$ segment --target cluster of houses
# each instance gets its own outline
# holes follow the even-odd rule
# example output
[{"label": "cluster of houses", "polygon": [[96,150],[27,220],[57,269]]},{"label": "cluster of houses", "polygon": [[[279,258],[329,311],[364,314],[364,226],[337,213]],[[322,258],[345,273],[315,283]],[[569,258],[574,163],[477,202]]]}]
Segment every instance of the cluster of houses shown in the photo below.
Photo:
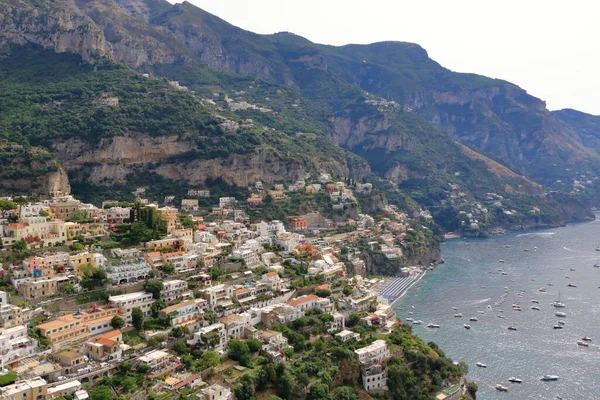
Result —
[{"label": "cluster of houses", "polygon": [[[168,350],[167,343],[140,355],[140,347],[127,345],[123,332],[132,328],[134,310],[139,309],[146,319],[152,315],[157,296],[142,289],[142,283],[157,277],[161,279],[162,289],[158,297],[165,304],[159,311],[159,317],[170,325],[167,330],[183,328],[188,345],[225,354],[230,339],[258,339],[274,362],[284,362],[289,344],[281,332],[273,330],[276,325],[290,324],[314,310],[332,315],[325,325],[326,331],[344,341],[359,340],[361,336],[346,327],[346,319],[350,312],[363,312],[366,324],[380,327],[381,332],[390,332],[396,320],[393,308],[378,301],[374,280],[363,279],[365,264],[359,251],[350,250],[340,257],[340,249],[364,237],[389,258],[402,256],[396,237],[381,231],[371,216],[362,213],[353,222],[355,229],[346,233],[328,234],[320,228],[328,225],[316,215],[294,216],[285,221],[261,221],[252,225],[237,208],[238,199],[223,196],[211,213],[220,217],[205,220],[199,213],[199,199],[211,196],[208,190],[190,190],[178,209],[170,206],[160,207],[143,199],[144,189],[137,189],[136,194],[145,207],[153,208],[165,222],[167,236],[134,247],[105,249],[97,245],[72,246],[92,238],[104,241],[122,225],[132,222],[134,208],[124,203],[105,202],[101,208],[82,203],[71,196],[61,196],[20,206],[3,214],[0,229],[3,247],[8,248],[22,241],[33,254],[17,262],[3,264],[4,280],[12,289],[0,293],[0,374],[15,371],[20,381],[0,389],[0,399],[55,398],[68,394],[76,399],[87,399],[83,385],[108,372],[123,360],[148,365],[149,377],[167,377],[160,383],[168,388],[203,387],[196,395],[207,400],[225,400],[233,396],[227,385],[206,385],[199,375],[185,372],[180,359]],[[323,173],[314,184],[299,180],[286,188],[279,184],[267,191],[259,181],[255,184],[247,206],[257,205],[268,195],[280,202],[289,190],[324,191],[336,202],[354,201],[353,191],[342,182],[331,183],[331,177]],[[335,305],[329,298],[313,294],[299,295],[286,277],[286,267],[297,262],[297,257],[307,261],[307,277],[316,277],[322,284],[316,290],[341,292],[341,286],[333,283],[345,279],[350,264],[356,276],[352,281],[352,293],[339,298]],[[382,363],[390,355],[384,341],[376,341],[372,345],[356,351],[365,389],[376,392],[387,389]],[[85,280],[96,270],[104,270],[107,280],[104,288],[122,292],[96,302],[74,307],[73,297],[83,290]],[[406,216],[390,206],[382,225],[391,230],[406,229]],[[370,193],[371,184],[354,184],[355,193]],[[125,327],[116,330],[111,321],[118,316],[124,320]],[[181,215],[191,220],[193,227],[183,227]],[[146,339],[162,332],[144,331]],[[219,270],[220,280],[212,273]]]}]

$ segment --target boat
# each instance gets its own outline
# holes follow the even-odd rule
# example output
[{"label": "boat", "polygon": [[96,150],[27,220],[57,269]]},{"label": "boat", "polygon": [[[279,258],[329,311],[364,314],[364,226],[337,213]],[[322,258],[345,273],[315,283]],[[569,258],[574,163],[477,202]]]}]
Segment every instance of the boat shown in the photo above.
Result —
[{"label": "boat", "polygon": [[495,386],[495,389],[499,391],[506,392],[508,391],[508,388],[502,385],[499,384]]},{"label": "boat", "polygon": [[576,343],[580,346],[587,347],[589,347],[589,343],[588,343],[584,341],[579,341]]},{"label": "boat", "polygon": [[553,329],[563,329],[563,326],[561,325],[555,325],[554,324]]},{"label": "boat", "polygon": [[503,315],[497,315],[498,318],[500,318],[504,319],[506,317]]},{"label": "boat", "polygon": [[417,321],[413,321],[413,324],[418,324],[416,325],[423,324],[423,321],[419,320],[415,320]]},{"label": "boat", "polygon": [[593,266],[593,267],[600,268],[600,262],[596,262]]},{"label": "boat", "polygon": [[405,321],[409,322],[413,322],[414,320],[414,319],[410,317],[405,319],[407,320]]},{"label": "boat", "polygon": [[474,321],[475,322],[479,320],[475,317],[472,317],[468,320],[470,321]]},{"label": "boat", "polygon": [[517,330],[517,328],[512,326],[510,326],[509,325],[508,330],[515,331]]},{"label": "boat", "polygon": [[469,330],[470,328],[471,330],[471,326],[467,324],[464,324],[464,328]]},{"label": "boat", "polygon": [[560,321],[559,319],[558,324],[563,325],[565,325],[565,321],[561,320]]},{"label": "boat", "polygon": [[524,249],[525,252],[529,252],[529,249]]},{"label": "boat", "polygon": [[561,300],[561,293],[559,290],[559,295],[558,300],[553,303],[553,306],[556,308],[564,308],[567,306],[559,300]]},{"label": "boat", "polygon": [[553,375],[545,375],[540,379],[543,381],[557,381],[559,380],[559,376]]},{"label": "boat", "polygon": [[478,309],[478,313],[481,314],[485,314],[485,311],[479,310]]},{"label": "boat", "polygon": [[457,307],[452,307],[453,310],[457,310]]},{"label": "boat", "polygon": [[457,313],[459,314],[455,314],[454,317],[457,318],[462,318],[463,316],[463,314],[461,313]]},{"label": "boat", "polygon": [[539,301],[535,299],[531,300],[532,303],[539,304]]},{"label": "boat", "polygon": [[435,324],[431,323],[426,326],[429,328],[440,328],[440,325]]},{"label": "boat", "polygon": [[499,263],[505,263],[505,260],[501,260],[503,259],[499,260]]},{"label": "boat", "polygon": [[538,291],[541,292],[546,292],[546,289],[542,287],[543,288],[539,288]]},{"label": "boat", "polygon": [[511,377],[507,380],[510,382],[515,383],[522,383],[522,379],[520,379],[515,377]]},{"label": "boat", "polygon": [[570,271],[575,271],[575,269],[574,268],[570,268]]},{"label": "boat", "polygon": [[477,362],[475,365],[478,367],[483,368],[487,368],[487,365],[481,362]]},{"label": "boat", "polygon": [[507,273],[503,271],[502,270],[501,275],[507,275]]},{"label": "boat", "polygon": [[560,317],[566,317],[566,313],[558,311],[555,314],[555,316]]},{"label": "boat", "polygon": [[574,284],[569,283],[571,284],[566,285],[569,287],[575,288],[578,286]]},{"label": "boat", "polygon": [[538,310],[539,312],[540,308],[537,306],[531,306],[533,307],[529,307],[533,310]]},{"label": "boat", "polygon": [[547,283],[547,286],[553,286],[553,284],[551,283]]},{"label": "boat", "polygon": [[582,341],[586,341],[589,342],[593,340],[591,338],[586,336],[586,337],[581,338]]}]

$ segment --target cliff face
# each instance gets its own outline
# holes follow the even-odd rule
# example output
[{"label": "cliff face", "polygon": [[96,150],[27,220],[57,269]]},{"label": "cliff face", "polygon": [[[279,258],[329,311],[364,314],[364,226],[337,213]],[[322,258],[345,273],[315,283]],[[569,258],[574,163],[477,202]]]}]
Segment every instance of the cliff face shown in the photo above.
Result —
[{"label": "cliff face", "polygon": [[73,174],[76,180],[89,182],[98,185],[110,185],[126,182],[129,174],[149,171],[174,181],[185,181],[191,184],[202,184],[209,180],[220,178],[229,184],[245,187],[259,180],[268,183],[285,181],[291,182],[310,174],[329,173],[333,176],[343,179],[349,178],[362,179],[370,172],[366,164],[350,167],[342,160],[325,160],[320,162],[308,163],[283,159],[270,149],[259,149],[249,154],[234,154],[227,157],[217,157],[210,159],[192,159],[178,158],[197,146],[194,142],[175,136],[152,137],[143,134],[127,135],[104,139],[96,144],[76,138],[54,143],[52,149],[62,161],[65,168]]}]

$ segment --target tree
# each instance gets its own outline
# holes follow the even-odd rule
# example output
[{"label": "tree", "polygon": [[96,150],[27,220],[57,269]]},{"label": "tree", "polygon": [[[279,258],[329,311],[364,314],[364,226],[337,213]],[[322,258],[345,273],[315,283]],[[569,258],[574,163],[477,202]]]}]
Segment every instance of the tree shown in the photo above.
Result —
[{"label": "tree", "polygon": [[99,385],[94,387],[88,392],[89,394],[89,399],[92,400],[112,400],[113,398],[113,394],[112,390],[108,387],[103,385]]},{"label": "tree", "polygon": [[310,389],[309,395],[308,398],[310,400],[330,400],[329,389],[328,385],[321,383],[315,383]]},{"label": "tree", "polygon": [[278,393],[282,399],[291,399],[292,395],[293,395],[296,384],[295,378],[293,374],[290,370],[286,370],[280,378],[279,378],[277,386],[278,386]]},{"label": "tree", "polygon": [[143,311],[138,307],[136,307],[132,309],[132,325],[139,331],[141,331],[143,327],[144,317]]},{"label": "tree", "polygon": [[318,296],[322,298],[326,298],[330,296],[331,295],[331,291],[327,289],[317,289],[315,293]]},{"label": "tree", "polygon": [[177,341],[173,344],[172,350],[173,349],[177,354],[181,355],[189,353],[190,349],[186,341],[182,339]]},{"label": "tree", "polygon": [[246,342],[251,352],[256,352],[262,348],[262,343],[260,340],[252,338]]},{"label": "tree", "polygon": [[164,289],[164,285],[162,281],[158,280],[149,280],[144,283],[143,287],[144,291],[149,292],[147,293],[152,293],[154,299],[159,299],[161,291]]},{"label": "tree", "polygon": [[204,319],[211,324],[215,323],[217,319],[217,315],[215,311],[210,309],[207,309],[204,314]]},{"label": "tree", "polygon": [[74,285],[72,284],[66,284],[63,288],[64,293],[68,294],[72,294],[75,293],[76,289]]},{"label": "tree", "polygon": [[238,339],[232,339],[229,343],[228,357],[233,360],[239,361],[241,366],[248,366],[250,361],[250,350],[247,344]]},{"label": "tree", "polygon": [[9,211],[14,210],[17,208],[17,204],[11,201],[7,200],[0,200],[0,211],[2,215],[2,217],[6,217],[6,215]]},{"label": "tree", "polygon": [[357,400],[359,399],[358,395],[355,391],[355,390],[348,386],[340,386],[342,387],[338,387],[333,390],[332,395],[333,400]]},{"label": "tree", "polygon": [[40,210],[39,213],[39,215],[45,217],[49,217],[49,213],[48,212],[44,210]]},{"label": "tree", "polygon": [[124,327],[126,322],[125,321],[124,319],[117,315],[116,315],[111,319],[110,323],[111,327],[118,330]]},{"label": "tree", "polygon": [[348,320],[346,322],[346,326],[351,327],[357,325],[360,321],[360,317],[359,315],[355,313],[351,313],[349,316]]},{"label": "tree", "polygon": [[172,262],[167,262],[160,267],[161,271],[168,275],[172,274],[175,272],[175,268]]},{"label": "tree", "polygon": [[27,248],[27,243],[23,240],[17,240],[12,246],[12,250],[16,252],[21,252],[26,250]]},{"label": "tree", "polygon": [[208,271],[210,276],[212,277],[210,278],[214,281],[218,280],[223,271],[217,268],[213,268]]},{"label": "tree", "polygon": [[175,337],[176,338],[182,338],[188,333],[188,329],[185,327],[176,327],[171,330],[171,336]]},{"label": "tree", "polygon": [[101,287],[110,281],[109,280],[105,270],[91,267],[87,267],[84,272],[83,277],[81,284],[84,288],[88,289],[93,289],[97,287]]},{"label": "tree", "polygon": [[215,351],[213,350],[209,350],[205,352],[200,356],[200,368],[203,369],[216,367],[220,363],[221,359],[220,355]]},{"label": "tree", "polygon": [[140,364],[136,369],[137,372],[143,374],[147,373],[150,369],[150,366],[146,364]]}]

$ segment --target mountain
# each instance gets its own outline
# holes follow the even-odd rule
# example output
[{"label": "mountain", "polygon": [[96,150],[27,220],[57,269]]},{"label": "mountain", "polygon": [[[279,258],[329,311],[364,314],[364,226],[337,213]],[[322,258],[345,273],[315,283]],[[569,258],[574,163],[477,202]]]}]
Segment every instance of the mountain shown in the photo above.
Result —
[{"label": "mountain", "polygon": [[[14,113],[1,119],[6,141],[49,149],[67,170],[76,191],[84,181],[96,186],[130,185],[143,179],[175,180],[190,185],[202,185],[221,177],[229,185],[246,186],[253,181],[290,181],[307,173],[330,172],[336,177],[363,179],[371,172],[394,183],[425,207],[449,230],[467,223],[462,216],[476,209],[495,208],[494,196],[503,199],[501,210],[473,226],[554,225],[574,216],[592,217],[577,205],[577,212],[566,212],[561,203],[574,201],[570,194],[574,187],[559,187],[569,193],[559,196],[545,193],[559,181],[573,182],[583,173],[593,183],[600,156],[583,140],[578,128],[546,109],[545,104],[511,83],[475,75],[451,72],[429,58],[425,50],[416,44],[393,42],[335,47],[319,45],[289,33],[260,35],[245,31],[186,2],[174,5],[162,0],[11,0],[0,4],[0,38],[7,62],[15,64],[17,69],[3,69],[4,84],[16,95],[12,101]],[[31,85],[48,63],[47,80]],[[49,133],[42,133],[28,118],[36,117]],[[21,62],[29,56],[40,62],[37,68]],[[118,107],[98,106],[117,97]],[[180,83],[189,89],[161,80],[161,76]],[[56,84],[67,89],[57,97]],[[47,103],[62,103],[49,112]],[[31,91],[39,91],[39,98],[32,101]],[[77,78],[63,75],[64,68]]]}]

